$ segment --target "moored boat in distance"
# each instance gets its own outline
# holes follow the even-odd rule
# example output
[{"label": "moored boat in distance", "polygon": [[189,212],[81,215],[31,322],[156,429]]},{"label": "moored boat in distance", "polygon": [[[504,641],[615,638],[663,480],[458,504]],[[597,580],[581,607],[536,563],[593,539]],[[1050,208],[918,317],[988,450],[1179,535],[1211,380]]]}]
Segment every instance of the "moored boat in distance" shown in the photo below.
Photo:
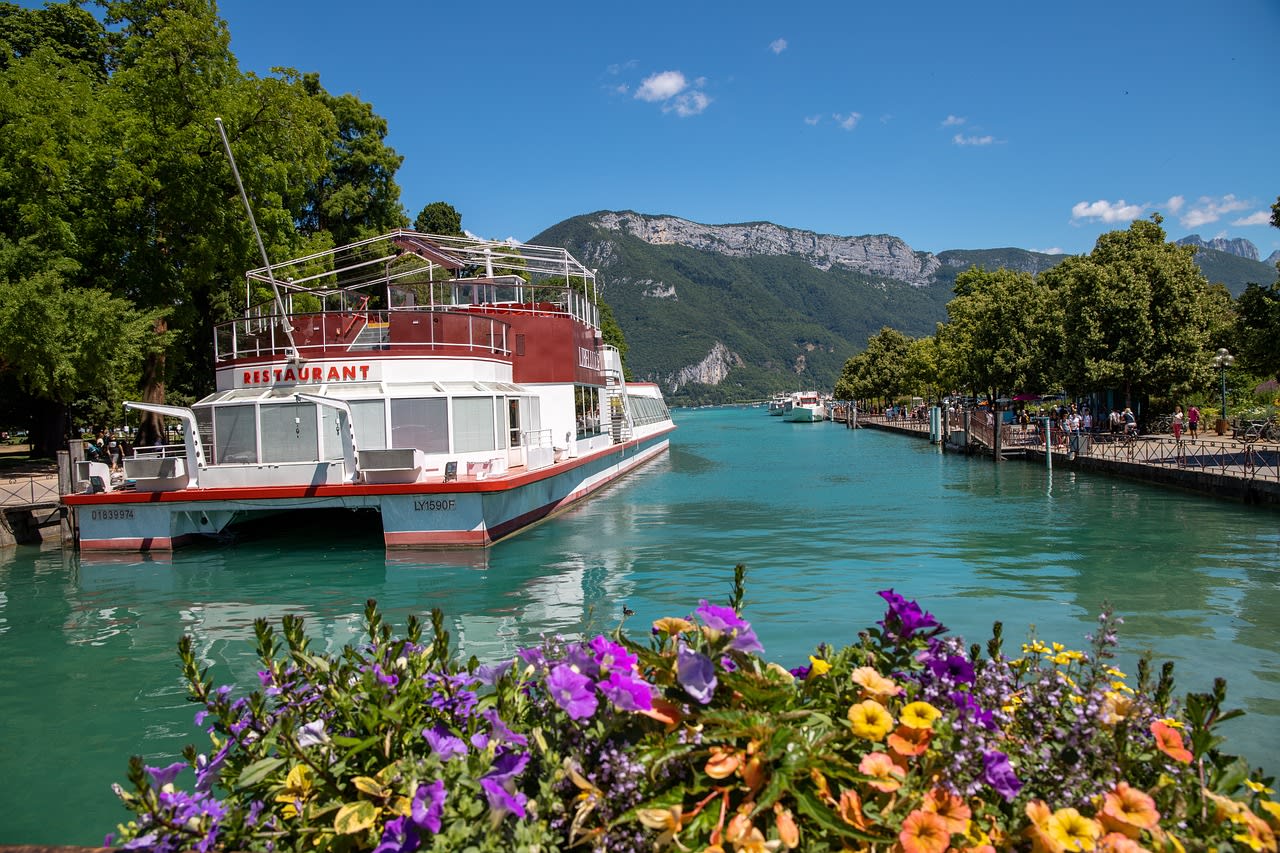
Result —
[{"label": "moored boat in distance", "polygon": [[790,394],[777,394],[768,402],[768,414],[771,416],[782,416],[786,410],[787,404],[790,398]]},{"label": "moored boat in distance", "polygon": [[813,390],[808,392],[797,392],[791,396],[783,416],[785,421],[792,422],[817,422],[825,420],[825,407],[819,394]]},{"label": "moored boat in distance", "polygon": [[[386,546],[486,546],[567,506],[667,450],[673,422],[657,385],[626,381],[618,349],[603,344],[592,272],[563,249],[400,231],[247,273],[244,316],[215,328],[216,391],[189,408],[134,402],[125,406],[179,421],[183,444],[138,449],[124,464],[126,488],[116,490],[99,476],[87,491],[64,498],[76,510],[79,545],[85,551],[161,551],[266,514],[327,508],[379,511]],[[247,294],[269,292],[278,287],[275,297],[253,305]]]}]

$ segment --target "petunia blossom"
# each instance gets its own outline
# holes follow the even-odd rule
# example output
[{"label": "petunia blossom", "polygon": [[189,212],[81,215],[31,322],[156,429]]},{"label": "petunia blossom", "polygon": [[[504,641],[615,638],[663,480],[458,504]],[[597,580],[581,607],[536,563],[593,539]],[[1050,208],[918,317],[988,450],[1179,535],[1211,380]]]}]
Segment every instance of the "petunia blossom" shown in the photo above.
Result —
[{"label": "petunia blossom", "polygon": [[850,674],[853,682],[862,688],[862,699],[873,699],[882,703],[892,697],[899,695],[903,689],[892,680],[882,675],[873,668],[864,666],[856,669]]},{"label": "petunia blossom", "polygon": [[731,607],[709,604],[706,599],[702,599],[696,613],[706,627],[732,636],[730,647],[743,653],[762,652],[763,648],[749,623],[745,620]]},{"label": "petunia blossom", "polygon": [[704,655],[682,646],[677,653],[677,680],[689,695],[701,704],[710,704],[718,683],[712,661]]},{"label": "petunia blossom", "polygon": [[408,817],[402,815],[386,822],[380,842],[373,850],[373,853],[409,853],[418,849],[420,841],[416,827]]},{"label": "petunia blossom", "polygon": [[939,815],[921,810],[915,810],[909,814],[903,824],[898,837],[904,853],[942,853],[950,846],[950,833],[946,823]]},{"label": "petunia blossom", "polygon": [[616,670],[621,670],[625,672],[633,671],[638,658],[620,644],[612,641],[602,635],[598,635],[591,640],[589,645],[595,656],[595,662],[603,675]]},{"label": "petunia blossom", "polygon": [[1155,828],[1159,824],[1160,816],[1153,799],[1140,789],[1134,788],[1124,781],[1119,781],[1112,791],[1106,792],[1103,796],[1103,805],[1098,815],[1104,827],[1108,830],[1121,833],[1130,838],[1137,839],[1142,830]]},{"label": "petunia blossom", "polygon": [[1156,741],[1157,748],[1162,752],[1177,761],[1186,764],[1191,762],[1193,758],[1192,753],[1184,747],[1181,735],[1173,728],[1162,721],[1157,720],[1152,723],[1150,729]]},{"label": "petunia blossom", "polygon": [[1012,801],[1024,785],[1018,778],[1009,761],[1008,756],[997,750],[983,751],[983,761],[984,767],[983,780],[989,785],[1007,801]]},{"label": "petunia blossom", "polygon": [[892,728],[895,721],[884,706],[872,700],[865,700],[851,706],[848,712],[848,717],[852,725],[853,732],[856,736],[873,741],[882,741]]},{"label": "petunia blossom", "polygon": [[946,822],[948,830],[952,833],[967,833],[972,815],[972,809],[961,796],[941,788],[932,788],[926,796],[922,806],[924,811],[937,814]]},{"label": "petunia blossom", "polygon": [[568,665],[560,664],[553,667],[546,680],[546,685],[553,701],[573,719],[578,720],[588,718],[594,715],[599,705],[590,678],[575,671]]},{"label": "petunia blossom", "polygon": [[860,772],[872,778],[866,783],[881,792],[890,793],[899,789],[905,776],[905,771],[895,763],[892,757],[882,752],[873,752],[863,756],[858,766]]},{"label": "petunia blossom", "polygon": [[488,777],[484,777],[480,780],[481,786],[485,793],[490,809],[495,816],[502,817],[508,814],[513,814],[519,818],[524,818],[526,814],[525,805],[527,801],[526,795],[520,792],[511,793],[500,782]]},{"label": "petunia blossom", "polygon": [[437,780],[429,785],[423,784],[419,786],[411,802],[411,820],[415,826],[437,833],[440,831],[446,793],[443,780]]},{"label": "petunia blossom", "polygon": [[434,726],[422,729],[422,735],[427,741],[432,750],[443,762],[467,754],[467,747],[464,741],[453,733],[442,723],[438,723]]},{"label": "petunia blossom", "polygon": [[653,694],[651,686],[645,681],[615,670],[609,673],[608,677],[597,685],[601,691],[616,708],[626,711],[647,711],[653,708]]}]

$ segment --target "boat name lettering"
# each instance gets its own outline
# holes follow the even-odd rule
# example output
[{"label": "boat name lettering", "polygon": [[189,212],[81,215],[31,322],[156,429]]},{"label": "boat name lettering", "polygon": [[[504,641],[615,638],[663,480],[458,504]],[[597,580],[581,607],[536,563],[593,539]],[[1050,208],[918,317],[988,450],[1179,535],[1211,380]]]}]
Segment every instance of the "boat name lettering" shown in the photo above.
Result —
[{"label": "boat name lettering", "polygon": [[455,509],[456,505],[456,499],[424,499],[424,500],[414,500],[414,507],[415,511],[451,511]]},{"label": "boat name lettering", "polygon": [[122,508],[120,509],[95,509],[91,511],[91,518],[94,520],[122,520],[134,518],[134,511],[130,508]]},{"label": "boat name lettering", "polygon": [[584,347],[578,347],[578,354],[579,357],[578,366],[599,371],[601,368],[601,359],[599,351]]},{"label": "boat name lettering", "polygon": [[367,380],[370,368],[369,364],[352,364],[350,365],[331,365],[327,367],[322,366],[278,368],[243,371],[243,385],[251,385],[302,382],[325,382]]}]

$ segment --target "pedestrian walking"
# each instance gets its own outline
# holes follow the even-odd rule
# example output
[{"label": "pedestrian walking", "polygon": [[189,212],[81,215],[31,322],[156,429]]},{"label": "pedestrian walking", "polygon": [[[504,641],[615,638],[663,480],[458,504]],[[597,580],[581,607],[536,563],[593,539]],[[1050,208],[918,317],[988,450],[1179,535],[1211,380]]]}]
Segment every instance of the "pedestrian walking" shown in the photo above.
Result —
[{"label": "pedestrian walking", "polygon": [[1189,408],[1187,414],[1187,424],[1190,437],[1193,442],[1196,441],[1198,434],[1198,428],[1200,417],[1200,412],[1197,406],[1193,404]]},{"label": "pedestrian walking", "polygon": [[1181,435],[1183,427],[1184,415],[1181,405],[1176,405],[1172,418],[1171,426],[1173,435],[1175,442],[1181,441]]}]

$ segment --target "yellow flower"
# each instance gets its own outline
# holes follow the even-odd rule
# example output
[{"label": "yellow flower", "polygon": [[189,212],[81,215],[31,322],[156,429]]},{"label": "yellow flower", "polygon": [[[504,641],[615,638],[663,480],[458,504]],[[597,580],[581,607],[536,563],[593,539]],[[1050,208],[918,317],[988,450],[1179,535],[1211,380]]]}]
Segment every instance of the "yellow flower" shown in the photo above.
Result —
[{"label": "yellow flower", "polygon": [[1109,667],[1105,669],[1106,674],[1114,678],[1122,679],[1127,678],[1127,675],[1114,667]]},{"label": "yellow flower", "polygon": [[636,815],[642,824],[651,829],[662,830],[661,835],[654,841],[655,847],[660,848],[674,841],[679,844],[677,836],[682,827],[682,805],[677,805],[669,809],[638,809]]},{"label": "yellow flower", "polygon": [[830,671],[831,667],[830,663],[822,659],[811,655],[809,658],[811,664],[810,673],[811,678],[823,675]]},{"label": "yellow flower", "polygon": [[1269,795],[1274,794],[1274,790],[1267,787],[1261,783],[1248,779],[1244,781],[1245,786],[1256,793],[1261,793]]},{"label": "yellow flower", "polygon": [[856,736],[873,741],[881,741],[893,729],[894,721],[892,716],[883,705],[873,700],[868,699],[851,706],[848,712],[848,717],[852,725],[853,732]]},{"label": "yellow flower", "polygon": [[1180,721],[1174,718],[1164,718],[1158,721],[1164,724],[1164,725],[1174,729],[1180,729],[1184,728],[1184,724]]},{"label": "yellow flower", "polygon": [[1092,851],[1102,834],[1102,828],[1097,822],[1082,815],[1075,808],[1063,808],[1054,812],[1047,824],[1048,835],[1068,851]]},{"label": "yellow flower", "polygon": [[934,722],[941,716],[941,712],[929,703],[922,701],[916,701],[910,703],[903,708],[900,715],[900,722],[904,725],[916,729],[931,729]]},{"label": "yellow flower", "polygon": [[1118,681],[1113,681],[1111,685],[1114,691],[1121,692],[1126,692],[1130,694],[1135,694],[1134,689],[1130,687],[1122,681],[1116,680]]},{"label": "yellow flower", "polygon": [[653,626],[654,630],[672,636],[694,629],[696,626],[687,620],[677,617],[666,617],[654,621]]}]

